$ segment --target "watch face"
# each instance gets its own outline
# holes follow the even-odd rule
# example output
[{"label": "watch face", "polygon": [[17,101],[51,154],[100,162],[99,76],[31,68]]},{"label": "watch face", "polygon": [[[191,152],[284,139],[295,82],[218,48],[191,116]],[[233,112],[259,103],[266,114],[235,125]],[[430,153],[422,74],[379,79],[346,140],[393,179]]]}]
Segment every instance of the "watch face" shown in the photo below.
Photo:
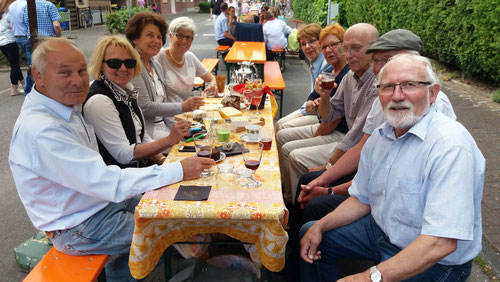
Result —
[{"label": "watch face", "polygon": [[380,282],[381,280],[381,276],[380,272],[376,271],[377,272],[372,272],[370,275],[370,277],[371,281],[376,282]]}]

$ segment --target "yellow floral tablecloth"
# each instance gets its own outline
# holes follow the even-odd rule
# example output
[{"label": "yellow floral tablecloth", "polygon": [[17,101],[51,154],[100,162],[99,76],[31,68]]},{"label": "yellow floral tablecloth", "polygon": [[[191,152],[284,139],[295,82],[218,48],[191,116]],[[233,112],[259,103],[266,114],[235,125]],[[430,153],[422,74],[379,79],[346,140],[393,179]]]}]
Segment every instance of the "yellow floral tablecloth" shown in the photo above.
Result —
[{"label": "yellow floral tablecloth", "polygon": [[[256,173],[256,177],[263,182],[262,186],[257,188],[237,188],[225,189],[217,187],[215,174],[211,177],[182,182],[167,186],[145,194],[135,211],[135,226],[130,254],[129,266],[134,277],[140,279],[148,275],[153,269],[164,251],[172,244],[185,241],[193,235],[207,233],[222,233],[244,242],[256,244],[258,258],[266,268],[272,271],[279,271],[284,267],[285,259],[285,248],[288,236],[284,229],[288,219],[288,212],[285,207],[282,196],[279,165],[276,145],[274,138],[271,150],[263,151],[261,164]],[[180,185],[213,185],[207,201],[172,201]],[[167,161],[173,162],[195,154],[178,152],[178,146],[186,143],[176,145],[170,152]],[[270,103],[266,100],[266,107],[261,112],[266,120],[265,128],[273,129],[273,123]],[[228,157],[221,162],[230,162],[236,168],[245,166],[241,155]],[[239,135],[246,132],[231,133],[231,140],[240,142]],[[243,110],[243,114],[247,116],[255,116],[253,111]],[[208,99],[208,103],[218,103],[219,99]],[[217,168],[213,166],[212,170],[216,172]]]}]

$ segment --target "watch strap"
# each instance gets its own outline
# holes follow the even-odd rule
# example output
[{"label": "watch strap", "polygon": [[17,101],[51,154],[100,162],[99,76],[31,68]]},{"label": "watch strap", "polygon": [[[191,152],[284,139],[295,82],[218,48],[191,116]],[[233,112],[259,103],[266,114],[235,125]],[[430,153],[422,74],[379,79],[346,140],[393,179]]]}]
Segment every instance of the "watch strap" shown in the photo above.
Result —
[{"label": "watch strap", "polygon": [[333,195],[334,193],[333,192],[333,188],[332,187],[328,187],[328,193],[329,195]]}]

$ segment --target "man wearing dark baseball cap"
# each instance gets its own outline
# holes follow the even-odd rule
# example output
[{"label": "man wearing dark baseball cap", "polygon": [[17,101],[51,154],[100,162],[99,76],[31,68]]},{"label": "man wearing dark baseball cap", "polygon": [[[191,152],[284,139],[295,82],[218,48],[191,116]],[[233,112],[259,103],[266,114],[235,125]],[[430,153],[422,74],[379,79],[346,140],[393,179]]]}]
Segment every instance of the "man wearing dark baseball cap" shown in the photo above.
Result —
[{"label": "man wearing dark baseball cap", "polygon": [[[360,157],[361,149],[373,132],[375,128],[382,124],[385,120],[382,106],[378,97],[373,103],[371,110],[367,116],[363,130],[364,135],[360,141],[346,152],[339,160],[319,176],[317,176],[317,172],[309,172],[303,175],[299,181],[297,190],[303,185],[310,187],[307,189],[301,189],[304,194],[304,198],[309,197],[307,204],[304,210],[302,223],[321,218],[336,208],[341,202],[347,198],[347,189],[350,187],[351,181],[333,187],[325,188],[342,178],[351,174],[356,173]],[[422,48],[423,44],[420,38],[409,30],[403,29],[397,29],[388,32],[381,36],[367,49],[366,53],[372,53],[372,65],[374,74],[377,75],[385,64],[391,57],[401,53],[410,53],[418,56]],[[446,95],[440,90],[435,101],[436,109],[452,119],[457,119],[451,103]],[[319,183],[331,183],[328,185],[319,185]],[[312,195],[321,195],[316,197]]]}]

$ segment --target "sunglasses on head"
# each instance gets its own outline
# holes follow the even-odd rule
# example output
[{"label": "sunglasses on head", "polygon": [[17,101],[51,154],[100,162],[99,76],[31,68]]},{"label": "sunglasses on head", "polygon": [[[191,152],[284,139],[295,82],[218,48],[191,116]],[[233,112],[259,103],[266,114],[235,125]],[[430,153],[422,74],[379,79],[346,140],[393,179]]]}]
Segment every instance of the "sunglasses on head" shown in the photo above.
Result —
[{"label": "sunglasses on head", "polygon": [[110,59],[102,61],[105,62],[108,66],[109,67],[113,69],[118,69],[124,64],[126,68],[130,69],[136,67],[137,61],[134,59],[128,59],[124,60],[116,59]]}]

